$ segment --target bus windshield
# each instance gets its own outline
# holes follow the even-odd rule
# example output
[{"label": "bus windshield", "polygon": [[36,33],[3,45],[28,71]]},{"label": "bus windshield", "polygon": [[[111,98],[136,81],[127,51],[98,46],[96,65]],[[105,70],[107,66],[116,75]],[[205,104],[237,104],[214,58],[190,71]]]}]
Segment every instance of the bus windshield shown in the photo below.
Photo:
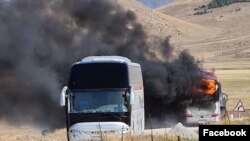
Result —
[{"label": "bus windshield", "polygon": [[117,112],[128,112],[125,101],[126,101],[126,95],[125,90],[113,91],[107,91],[87,90],[81,90],[72,93],[71,100],[72,105],[71,106],[71,112],[74,113],[98,113]]},{"label": "bus windshield", "polygon": [[109,63],[89,63],[77,64],[72,67],[70,75],[69,84],[69,89],[97,89],[116,88],[128,88],[129,86],[128,73],[128,69],[126,64],[124,63],[113,63],[107,62]]}]

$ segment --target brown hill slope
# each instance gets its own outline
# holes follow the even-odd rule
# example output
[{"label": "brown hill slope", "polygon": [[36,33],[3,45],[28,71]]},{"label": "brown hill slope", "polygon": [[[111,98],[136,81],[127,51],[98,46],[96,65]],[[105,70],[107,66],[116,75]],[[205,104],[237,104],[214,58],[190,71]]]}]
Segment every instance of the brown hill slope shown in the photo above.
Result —
[{"label": "brown hill slope", "polygon": [[[182,38],[189,39],[198,38],[197,34],[193,34],[193,32],[198,33],[210,32],[206,29],[199,25],[187,22],[173,17],[168,15],[162,14],[161,12],[147,8],[140,3],[134,0],[117,0],[119,4],[123,6],[126,10],[127,9],[131,10],[135,12],[138,18],[138,22],[142,23],[142,24],[148,32],[154,35],[163,36],[167,36],[171,35],[172,36],[172,40],[182,40]],[[206,36],[201,37],[205,39]]]},{"label": "brown hill slope", "polygon": [[[206,5],[210,0],[201,1],[203,0],[178,0],[178,1],[169,5],[159,8],[158,11],[185,21],[199,25],[209,30],[213,30],[216,28],[218,32],[213,32],[214,36],[205,40],[197,38],[192,40],[183,40],[181,47],[188,48],[197,54],[207,54],[202,57],[208,58],[212,58],[220,56],[240,57],[249,57],[249,47],[248,43],[250,42],[250,7],[250,3],[240,3],[234,4],[220,8],[212,9],[210,13],[205,14],[201,15],[194,15],[194,8],[195,8],[201,5]],[[199,36],[203,36],[210,33],[203,33]],[[199,34],[198,32],[194,34]]]}]

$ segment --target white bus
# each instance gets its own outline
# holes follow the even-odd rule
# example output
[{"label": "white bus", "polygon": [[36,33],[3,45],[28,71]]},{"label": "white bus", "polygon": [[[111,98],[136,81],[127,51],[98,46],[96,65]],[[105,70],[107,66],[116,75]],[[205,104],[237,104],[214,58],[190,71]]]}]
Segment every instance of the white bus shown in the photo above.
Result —
[{"label": "white bus", "polygon": [[61,106],[65,106],[67,117],[67,133],[69,141],[96,140],[100,140],[105,133],[113,133],[118,136],[122,136],[129,133],[136,134],[141,134],[144,130],[145,123],[144,114],[144,94],[142,74],[140,65],[132,62],[127,58],[119,56],[91,56],[83,59],[72,66],[69,78],[68,85],[62,89],[60,102]]},{"label": "white bus", "polygon": [[211,122],[219,122],[221,120],[221,116],[220,103],[219,101],[213,102],[208,102],[206,101],[204,105],[208,105],[208,107],[202,106],[190,106],[187,108],[186,115],[186,124],[191,125],[205,124]]},{"label": "white bus", "polygon": [[217,122],[221,120],[221,108],[225,105],[221,105],[221,97],[223,93],[221,91],[221,85],[217,80],[215,77],[211,78],[207,77],[202,80],[206,81],[206,85],[205,88],[203,87],[200,93],[203,96],[200,96],[193,101],[189,103],[189,104],[186,110],[186,124],[191,125],[205,124],[211,122]]}]

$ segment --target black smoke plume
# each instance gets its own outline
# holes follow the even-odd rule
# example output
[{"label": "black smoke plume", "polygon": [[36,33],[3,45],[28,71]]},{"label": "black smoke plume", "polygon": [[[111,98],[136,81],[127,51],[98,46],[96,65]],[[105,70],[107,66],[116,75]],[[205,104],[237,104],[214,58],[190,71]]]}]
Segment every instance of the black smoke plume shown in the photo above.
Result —
[{"label": "black smoke plume", "polygon": [[149,36],[143,29],[142,25],[137,22],[135,14],[131,11],[123,9],[112,0],[15,0],[3,1],[0,1],[0,119],[4,119],[16,123],[25,122],[59,127],[64,125],[64,115],[63,111],[59,106],[59,96],[60,90],[66,83],[70,66],[75,62],[87,56],[94,55],[119,55],[127,57],[133,61],[142,64],[145,89],[145,102],[146,116],[151,115],[152,119],[159,119],[158,121],[163,122],[167,118],[171,118],[181,120],[184,116],[185,104],[190,98],[190,87],[194,86],[200,78],[201,70],[193,57],[186,51],[181,52],[178,56],[173,56],[173,49],[169,44],[169,36],[165,39]]}]

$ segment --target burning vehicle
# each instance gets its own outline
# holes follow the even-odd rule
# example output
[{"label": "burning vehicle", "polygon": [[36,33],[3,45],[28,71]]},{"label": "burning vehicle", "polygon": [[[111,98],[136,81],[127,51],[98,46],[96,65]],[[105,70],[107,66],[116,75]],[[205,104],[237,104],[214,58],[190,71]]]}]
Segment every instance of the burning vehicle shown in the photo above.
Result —
[{"label": "burning vehicle", "polygon": [[226,94],[222,92],[221,85],[217,78],[215,77],[213,73],[205,72],[204,71],[203,78],[201,79],[200,86],[197,87],[199,88],[193,88],[192,91],[194,99],[191,100],[188,104],[186,111],[185,120],[186,118],[186,124],[202,124],[210,122],[216,122],[220,121],[222,117],[224,117],[225,112],[226,108],[226,102],[228,98]]}]

